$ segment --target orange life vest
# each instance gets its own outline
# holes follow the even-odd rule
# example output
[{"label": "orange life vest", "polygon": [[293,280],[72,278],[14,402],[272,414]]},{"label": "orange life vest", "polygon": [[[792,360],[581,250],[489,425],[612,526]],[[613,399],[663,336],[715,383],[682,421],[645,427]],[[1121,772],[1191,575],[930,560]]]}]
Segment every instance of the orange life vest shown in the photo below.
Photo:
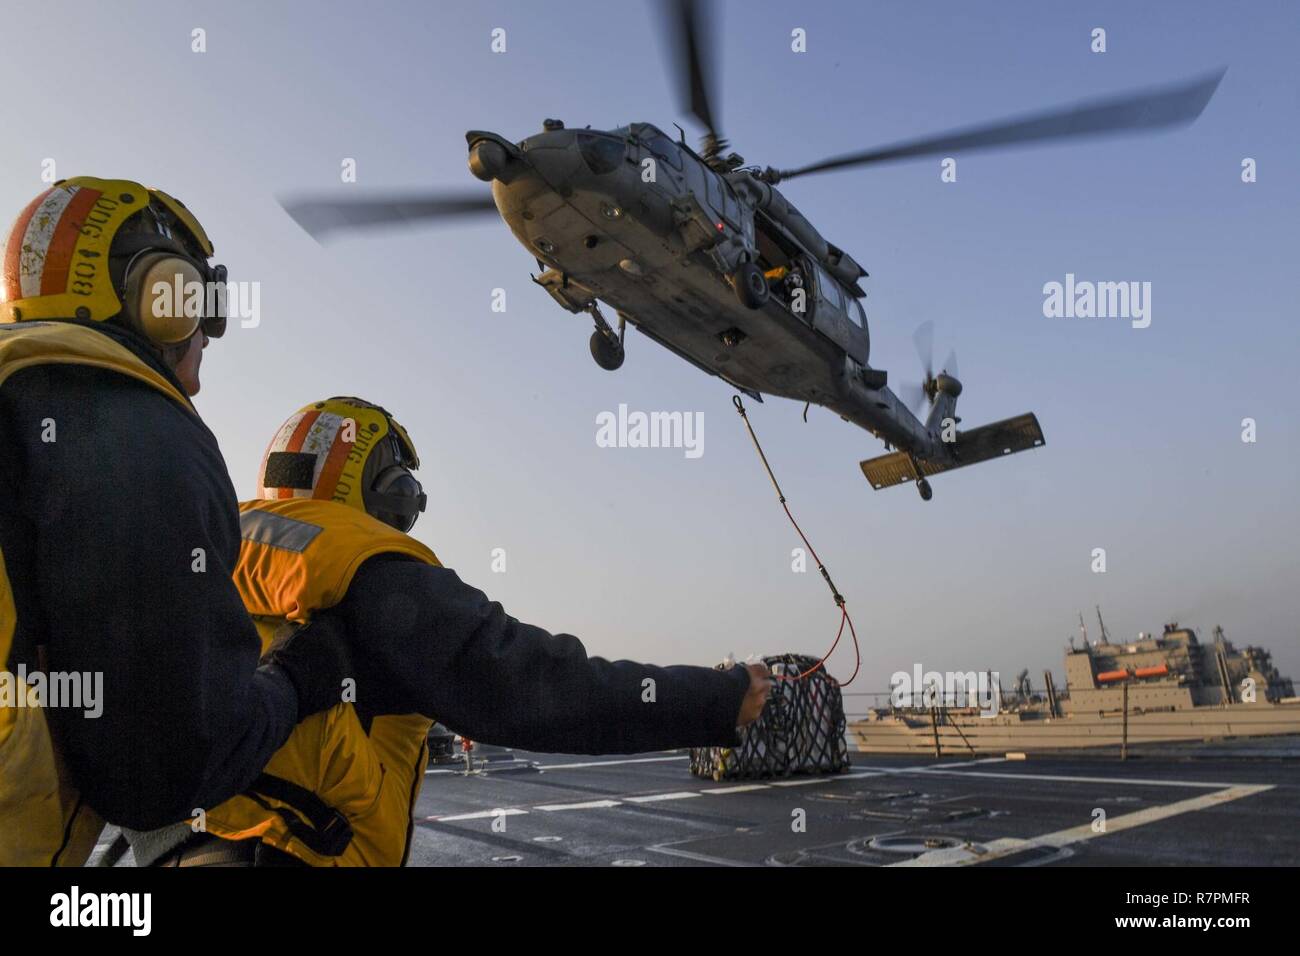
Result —
[{"label": "orange life vest", "polygon": [[[312,865],[402,866],[409,853],[413,808],[423,781],[431,718],[417,714],[378,716],[365,728],[352,703],[344,702],[302,721],[250,789],[195,818],[191,825],[223,838],[235,840],[255,837]],[[306,624],[315,611],[331,608],[343,599],[359,566],[370,557],[391,552],[436,565],[439,559],[426,546],[357,509],[331,501],[295,498],[241,503],[242,548],[233,579],[261,635],[264,651],[284,628]]]}]

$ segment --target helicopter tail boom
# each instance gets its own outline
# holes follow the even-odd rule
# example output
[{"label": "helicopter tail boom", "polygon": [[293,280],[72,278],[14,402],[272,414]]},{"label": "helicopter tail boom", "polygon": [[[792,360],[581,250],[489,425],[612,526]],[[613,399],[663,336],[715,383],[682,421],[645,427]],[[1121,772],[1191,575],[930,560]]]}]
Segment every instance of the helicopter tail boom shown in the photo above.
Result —
[{"label": "helicopter tail boom", "polygon": [[949,453],[939,458],[921,458],[905,451],[898,451],[859,462],[863,473],[875,490],[911,482],[918,483],[932,475],[1041,446],[1046,442],[1036,417],[1032,412],[956,433],[956,440],[946,447]]}]

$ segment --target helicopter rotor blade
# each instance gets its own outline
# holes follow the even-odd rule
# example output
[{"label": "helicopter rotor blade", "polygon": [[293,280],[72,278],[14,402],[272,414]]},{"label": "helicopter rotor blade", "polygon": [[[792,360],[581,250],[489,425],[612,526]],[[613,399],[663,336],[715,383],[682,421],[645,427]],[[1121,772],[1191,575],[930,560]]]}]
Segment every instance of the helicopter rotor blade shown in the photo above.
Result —
[{"label": "helicopter rotor blade", "polygon": [[714,97],[713,67],[717,60],[716,47],[712,40],[714,33],[710,27],[708,5],[694,0],[665,0],[663,14],[667,46],[671,53],[673,77],[678,87],[678,96],[684,110],[690,113],[706,128],[708,136],[715,140],[721,139],[713,107]]},{"label": "helicopter rotor blade", "polygon": [[814,173],[916,157],[975,150],[1015,144],[1108,135],[1131,131],[1151,130],[1190,123],[1200,115],[1218,87],[1227,68],[1183,83],[1084,102],[1036,114],[967,128],[871,150],[844,155],[788,171],[779,171],[776,175],[781,180]]},{"label": "helicopter rotor blade", "polygon": [[901,397],[906,405],[917,418],[921,418],[929,397],[922,385],[908,382],[900,386]]},{"label": "helicopter rotor blade", "polygon": [[959,379],[957,360],[957,356],[955,350],[951,350],[942,369],[942,371],[954,378]]},{"label": "helicopter rotor blade", "polygon": [[497,213],[497,208],[491,195],[475,190],[464,191],[421,192],[403,195],[375,196],[345,199],[300,197],[280,199],[282,207],[308,234],[319,241],[335,232],[367,227],[380,227],[483,216]]},{"label": "helicopter rotor blade", "polygon": [[926,381],[933,377],[933,356],[934,324],[932,320],[926,320],[913,332],[913,342],[925,373]]}]

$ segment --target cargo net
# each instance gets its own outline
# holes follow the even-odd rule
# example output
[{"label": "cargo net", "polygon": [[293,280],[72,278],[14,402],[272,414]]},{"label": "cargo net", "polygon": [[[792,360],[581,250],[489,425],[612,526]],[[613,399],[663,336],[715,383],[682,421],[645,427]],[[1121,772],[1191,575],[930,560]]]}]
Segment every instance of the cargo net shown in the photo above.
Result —
[{"label": "cargo net", "polygon": [[763,658],[774,678],[770,697],[760,717],[741,731],[741,746],[734,748],[692,748],[690,752],[690,770],[693,775],[715,780],[769,778],[805,773],[832,773],[844,771],[849,765],[845,735],[846,724],[840,685],[822,667],[800,680],[793,679],[814,667],[819,659],[807,656],[788,654]]}]

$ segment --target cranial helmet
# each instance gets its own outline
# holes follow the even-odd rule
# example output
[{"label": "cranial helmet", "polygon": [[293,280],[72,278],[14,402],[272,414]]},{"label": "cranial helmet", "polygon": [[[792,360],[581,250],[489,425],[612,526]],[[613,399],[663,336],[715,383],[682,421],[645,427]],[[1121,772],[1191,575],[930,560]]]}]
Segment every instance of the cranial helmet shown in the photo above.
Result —
[{"label": "cranial helmet", "polygon": [[416,450],[404,428],[382,407],[354,397],[336,397],[301,408],[279,428],[265,452],[259,473],[259,497],[269,499],[298,497],[331,500],[357,507],[402,532],[409,531],[428,500],[412,472],[420,466]]},{"label": "cranial helmet", "polygon": [[163,349],[187,341],[201,326],[209,337],[220,337],[225,331],[225,266],[209,264],[214,249],[202,226],[184,204],[160,190],[131,181],[78,177],[58,182],[32,200],[19,215],[7,237],[0,263],[0,322],[69,319],[96,321],[119,320]]}]

